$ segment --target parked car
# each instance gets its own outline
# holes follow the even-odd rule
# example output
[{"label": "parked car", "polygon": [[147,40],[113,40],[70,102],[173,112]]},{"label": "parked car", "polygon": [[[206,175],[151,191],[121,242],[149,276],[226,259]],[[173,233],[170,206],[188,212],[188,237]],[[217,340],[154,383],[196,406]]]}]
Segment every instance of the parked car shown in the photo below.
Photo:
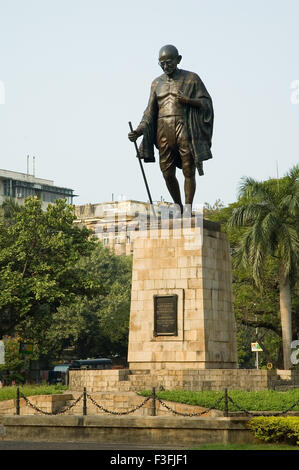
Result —
[{"label": "parked car", "polygon": [[95,358],[97,359],[74,360],[68,363],[60,364],[55,366],[49,373],[48,380],[50,384],[57,384],[68,385],[69,381],[69,370],[79,370],[83,369],[94,370],[112,369],[112,360],[107,358]]}]

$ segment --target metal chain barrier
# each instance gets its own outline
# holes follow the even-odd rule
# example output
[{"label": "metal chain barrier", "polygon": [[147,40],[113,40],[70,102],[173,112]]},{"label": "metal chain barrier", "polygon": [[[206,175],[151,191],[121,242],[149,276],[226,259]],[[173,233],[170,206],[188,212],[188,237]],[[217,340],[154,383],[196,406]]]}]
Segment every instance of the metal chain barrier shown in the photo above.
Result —
[{"label": "metal chain barrier", "polygon": [[299,400],[292,405],[286,410],[281,413],[284,414],[290,411],[298,404],[299,404]]},{"label": "metal chain barrier", "polygon": [[[51,412],[47,412],[39,408],[35,405],[30,402],[26,396],[24,396],[20,391],[20,397],[24,399],[27,405],[28,405],[35,410],[43,414],[48,415],[55,415],[62,414],[74,407],[82,398],[83,396],[83,394],[76,399],[75,402],[74,402],[67,407],[62,410],[59,410]],[[19,414],[18,411],[17,414]]]},{"label": "metal chain barrier", "polygon": [[98,408],[104,412],[107,413],[115,415],[126,415],[134,412],[144,406],[146,402],[153,398],[152,397],[152,396],[147,397],[143,402],[134,408],[130,410],[123,412],[118,412],[105,409],[102,405],[100,405],[88,394],[87,393],[87,398]]},{"label": "metal chain barrier", "polygon": [[[247,410],[238,405],[228,394],[227,389],[225,389],[225,393],[220,397],[218,399],[214,405],[209,408],[197,413],[184,413],[176,411],[157,396],[154,387],[151,395],[144,399],[144,401],[130,410],[121,412],[109,410],[105,408],[94,400],[91,395],[88,394],[85,388],[83,393],[72,403],[64,409],[52,412],[47,412],[39,408],[28,400],[28,398],[21,393],[18,387],[17,391],[16,410],[16,414],[20,415],[20,398],[24,399],[27,405],[34,409],[36,411],[46,415],[55,415],[62,414],[68,411],[78,404],[83,397],[83,415],[87,415],[87,410],[86,399],[88,398],[97,408],[106,413],[119,416],[131,414],[141,408],[150,400],[152,400],[153,406],[153,416],[156,416],[156,400],[166,409],[176,415],[187,417],[201,416],[213,410],[217,409],[218,405],[224,400],[224,416],[229,416],[228,402],[232,403],[238,410],[249,416],[269,416],[269,413],[266,414]],[[281,416],[292,410],[295,406],[299,404],[299,400],[298,400],[286,410],[279,412],[270,412],[272,416]]]},{"label": "metal chain barrier", "polygon": [[[246,415],[251,416],[269,416],[269,414],[262,413],[256,412],[251,412],[247,410],[242,408],[229,396],[228,395],[228,400],[234,405],[241,411],[245,413]],[[271,416],[281,416],[287,413],[293,409],[298,403],[299,405],[299,400],[296,401],[296,402],[287,409],[283,411],[279,412],[273,412],[269,411],[271,414]]]},{"label": "metal chain barrier", "polygon": [[189,413],[191,414],[179,412],[175,410],[162,401],[159,397],[156,398],[162,406],[166,408],[169,411],[177,415],[188,417],[201,416],[207,413],[212,410],[216,409],[216,408],[219,404],[224,398],[224,396],[223,396],[219,398],[215,404],[215,405],[207,409],[197,413]]}]

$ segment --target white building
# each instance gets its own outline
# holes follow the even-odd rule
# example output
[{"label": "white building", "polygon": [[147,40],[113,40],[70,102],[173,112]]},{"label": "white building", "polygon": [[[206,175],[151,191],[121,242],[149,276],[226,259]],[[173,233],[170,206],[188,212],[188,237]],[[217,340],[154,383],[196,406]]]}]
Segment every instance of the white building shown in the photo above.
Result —
[{"label": "white building", "polygon": [[23,204],[26,198],[33,195],[37,196],[41,199],[43,208],[46,208],[49,203],[53,203],[57,199],[66,199],[69,204],[73,204],[74,192],[72,189],[55,186],[53,181],[35,177],[34,175],[12,171],[0,169],[0,204],[2,204],[6,198],[13,198],[18,203]]},{"label": "white building", "polygon": [[[75,211],[77,218],[76,223],[87,226],[97,238],[101,241],[103,245],[113,249],[116,254],[124,254],[128,255],[132,253],[133,249],[134,240],[138,235],[140,228],[139,224],[144,222],[144,226],[148,226],[148,219],[150,218],[152,209],[150,204],[145,202],[132,200],[123,200],[119,201],[113,201],[94,204],[87,204],[79,206],[75,206]],[[161,211],[165,210],[169,212],[170,218],[173,211],[173,204],[166,202],[154,202],[156,216],[161,217]]]}]

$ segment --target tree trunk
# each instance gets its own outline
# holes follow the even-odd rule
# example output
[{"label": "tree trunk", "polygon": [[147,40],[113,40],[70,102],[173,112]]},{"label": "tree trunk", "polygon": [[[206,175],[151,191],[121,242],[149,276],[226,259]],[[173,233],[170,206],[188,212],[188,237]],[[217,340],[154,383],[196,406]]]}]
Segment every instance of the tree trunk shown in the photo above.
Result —
[{"label": "tree trunk", "polygon": [[289,277],[284,275],[282,267],[280,273],[280,284],[279,288],[280,292],[280,309],[281,317],[282,335],[283,351],[283,355],[284,369],[288,370],[291,366],[291,352],[292,330],[291,305],[291,295]]},{"label": "tree trunk", "polygon": [[283,359],[283,351],[282,344],[280,344],[278,348],[277,358],[276,361],[275,368],[278,369],[282,369],[284,368]]}]

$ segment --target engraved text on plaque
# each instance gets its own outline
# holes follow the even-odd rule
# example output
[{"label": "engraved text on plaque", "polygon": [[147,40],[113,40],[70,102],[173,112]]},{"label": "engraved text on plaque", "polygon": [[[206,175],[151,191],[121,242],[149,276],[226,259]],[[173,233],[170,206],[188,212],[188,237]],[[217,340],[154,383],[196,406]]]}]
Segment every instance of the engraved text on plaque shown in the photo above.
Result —
[{"label": "engraved text on plaque", "polygon": [[170,335],[176,336],[178,335],[177,318],[177,301],[178,297],[175,293],[175,295],[154,295],[154,336],[163,336]]}]

